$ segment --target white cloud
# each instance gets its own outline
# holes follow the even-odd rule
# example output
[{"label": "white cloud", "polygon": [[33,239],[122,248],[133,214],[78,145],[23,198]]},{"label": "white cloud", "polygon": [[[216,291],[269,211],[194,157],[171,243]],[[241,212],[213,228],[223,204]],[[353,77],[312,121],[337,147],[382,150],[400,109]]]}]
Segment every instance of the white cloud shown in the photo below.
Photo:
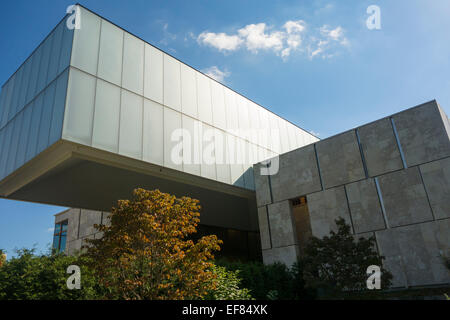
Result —
[{"label": "white cloud", "polygon": [[201,71],[204,73],[214,79],[220,82],[224,82],[224,79],[229,76],[230,76],[231,73],[229,71],[225,70],[224,71],[220,70],[217,66],[212,66]]},{"label": "white cloud", "polygon": [[243,40],[238,37],[240,36],[234,35],[230,36],[224,33],[203,32],[198,36],[197,41],[200,43],[206,44],[216,48],[220,51],[233,51],[239,48]]},{"label": "white cloud", "polygon": [[270,33],[266,33],[266,27],[267,27],[265,23],[259,23],[257,24],[251,24],[246,26],[238,31],[239,34],[245,41],[246,46],[249,51],[256,53],[260,50],[265,50],[272,49],[277,52],[283,49],[283,40],[285,36],[284,32],[277,31]]},{"label": "white cloud", "polygon": [[344,34],[344,29],[340,26],[335,27],[334,29],[327,25],[313,29],[308,28],[308,33],[306,21],[300,20],[290,20],[285,22],[279,30],[265,23],[249,24],[240,29],[234,34],[203,32],[197,37],[197,43],[211,46],[223,52],[230,52],[235,51],[243,47],[254,54],[256,54],[260,51],[272,51],[285,60],[296,51],[305,51],[310,59],[319,56],[323,58],[330,58],[335,54],[328,52],[332,49],[336,49],[337,45],[347,46],[350,43]]}]

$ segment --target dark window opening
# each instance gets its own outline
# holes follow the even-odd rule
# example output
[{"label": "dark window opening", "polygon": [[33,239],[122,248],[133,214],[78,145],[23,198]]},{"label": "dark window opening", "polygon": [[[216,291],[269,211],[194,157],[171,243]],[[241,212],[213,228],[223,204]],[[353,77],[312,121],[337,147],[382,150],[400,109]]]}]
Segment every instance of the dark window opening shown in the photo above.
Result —
[{"label": "dark window opening", "polygon": [[53,241],[53,248],[57,253],[64,252],[66,247],[67,233],[68,221],[66,220],[55,224],[55,227]]},{"label": "dark window opening", "polygon": [[306,196],[303,196],[292,200],[292,211],[294,219],[299,248],[301,253],[303,253],[306,245],[309,239],[312,235],[310,220],[309,210],[308,209],[307,200]]}]

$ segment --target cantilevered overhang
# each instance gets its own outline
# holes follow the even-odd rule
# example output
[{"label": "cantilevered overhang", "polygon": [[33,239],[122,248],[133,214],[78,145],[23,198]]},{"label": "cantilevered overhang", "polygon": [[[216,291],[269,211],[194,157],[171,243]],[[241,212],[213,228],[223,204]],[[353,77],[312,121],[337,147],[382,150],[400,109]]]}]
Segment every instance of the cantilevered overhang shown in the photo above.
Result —
[{"label": "cantilevered overhang", "polygon": [[180,196],[188,196],[201,200],[202,210],[202,224],[245,230],[257,230],[256,221],[252,221],[256,214],[250,214],[255,208],[255,195],[254,191],[186,173],[100,150],[67,141],[61,140],[18,169],[0,182],[0,196],[9,199],[20,200],[96,210],[109,211],[118,199],[130,199],[133,189],[139,187],[149,189],[157,189]]}]

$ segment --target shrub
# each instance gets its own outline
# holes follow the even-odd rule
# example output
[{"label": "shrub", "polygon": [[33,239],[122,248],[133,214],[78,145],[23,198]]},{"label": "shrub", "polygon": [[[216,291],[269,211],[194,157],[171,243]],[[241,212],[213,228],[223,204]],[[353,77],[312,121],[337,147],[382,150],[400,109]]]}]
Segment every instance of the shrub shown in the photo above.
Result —
[{"label": "shrub", "polygon": [[[0,270],[0,300],[74,300],[97,299],[102,296],[102,291],[92,273],[89,269],[85,267],[86,259],[58,254],[52,254],[36,255],[34,249],[21,249],[17,251],[17,257],[13,258],[6,262]],[[67,279],[70,275],[66,273],[68,265],[78,265],[81,269],[81,290],[69,290],[66,283]]]},{"label": "shrub", "polygon": [[251,300],[252,296],[250,294],[248,289],[244,288],[240,288],[241,279],[239,277],[239,271],[229,271],[224,267],[212,265],[212,271],[216,277],[213,281],[214,281],[214,289],[210,291],[206,298],[208,300]]}]

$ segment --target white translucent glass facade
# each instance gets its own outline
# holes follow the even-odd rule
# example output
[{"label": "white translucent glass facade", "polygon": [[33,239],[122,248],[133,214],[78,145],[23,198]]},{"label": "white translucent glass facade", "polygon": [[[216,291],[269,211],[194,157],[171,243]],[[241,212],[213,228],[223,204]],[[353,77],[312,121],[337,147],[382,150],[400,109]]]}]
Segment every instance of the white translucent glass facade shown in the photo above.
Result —
[{"label": "white translucent glass facade", "polygon": [[318,139],[246,98],[80,6],[81,18],[81,29],[69,30],[63,21],[50,35],[7,83],[3,86],[0,98],[0,143],[2,152],[0,156],[0,179],[9,174],[52,144],[61,139],[206,178],[254,190],[252,164],[314,142]]},{"label": "white translucent glass facade", "polygon": [[61,139],[71,53],[74,32],[66,27],[66,21],[62,20],[57,26],[45,39],[31,55],[7,81],[2,87],[0,98],[0,181],[14,171],[56,142]]}]

